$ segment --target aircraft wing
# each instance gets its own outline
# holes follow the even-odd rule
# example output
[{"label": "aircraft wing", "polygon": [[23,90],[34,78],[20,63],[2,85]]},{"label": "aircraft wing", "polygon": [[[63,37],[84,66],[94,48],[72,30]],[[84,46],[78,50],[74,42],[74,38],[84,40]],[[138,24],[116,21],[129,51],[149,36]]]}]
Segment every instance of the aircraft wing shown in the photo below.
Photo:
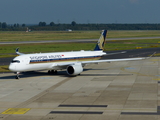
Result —
[{"label": "aircraft wing", "polygon": [[125,61],[138,60],[142,60],[147,58],[126,58],[124,59],[114,59],[100,60],[88,61],[84,61],[70,62],[58,63],[53,66],[56,67],[66,67],[70,65],[73,65],[78,63],[85,64],[97,63],[104,62],[110,62],[121,61]]},{"label": "aircraft wing", "polygon": [[130,58],[118,59],[114,59],[100,60],[86,61],[81,61],[73,62],[69,62],[59,63],[53,66],[59,67],[63,67],[64,68],[70,65],[73,65],[79,63],[84,65],[87,64],[95,63],[108,62],[124,61],[140,60],[148,59],[152,57],[156,52],[154,52],[151,56],[142,58]]},{"label": "aircraft wing", "polygon": [[147,58],[125,58],[123,59],[112,59],[102,60],[88,61],[83,61],[80,63],[84,64],[95,63],[106,62],[110,62],[121,61],[125,61],[138,60],[142,60]]},{"label": "aircraft wing", "polygon": [[64,62],[60,63],[57,63],[52,66],[55,67],[65,67],[66,65],[66,67],[70,65],[73,65],[77,63],[82,63],[80,62]]}]

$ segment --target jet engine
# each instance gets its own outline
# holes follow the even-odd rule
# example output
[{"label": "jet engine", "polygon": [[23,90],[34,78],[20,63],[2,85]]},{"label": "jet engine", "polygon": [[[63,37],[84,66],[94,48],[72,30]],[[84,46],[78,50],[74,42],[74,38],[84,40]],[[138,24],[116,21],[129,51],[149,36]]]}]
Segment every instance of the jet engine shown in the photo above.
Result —
[{"label": "jet engine", "polygon": [[83,73],[83,68],[81,64],[73,64],[75,65],[71,65],[67,67],[67,74],[73,76],[75,76],[81,73],[82,71]]}]

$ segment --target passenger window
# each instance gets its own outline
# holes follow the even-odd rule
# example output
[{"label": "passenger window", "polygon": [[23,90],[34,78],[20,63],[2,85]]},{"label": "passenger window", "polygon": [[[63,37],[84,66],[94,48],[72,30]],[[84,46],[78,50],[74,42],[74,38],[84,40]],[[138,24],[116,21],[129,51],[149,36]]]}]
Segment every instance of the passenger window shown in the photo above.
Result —
[{"label": "passenger window", "polygon": [[20,61],[18,60],[12,60],[11,63],[20,63]]}]

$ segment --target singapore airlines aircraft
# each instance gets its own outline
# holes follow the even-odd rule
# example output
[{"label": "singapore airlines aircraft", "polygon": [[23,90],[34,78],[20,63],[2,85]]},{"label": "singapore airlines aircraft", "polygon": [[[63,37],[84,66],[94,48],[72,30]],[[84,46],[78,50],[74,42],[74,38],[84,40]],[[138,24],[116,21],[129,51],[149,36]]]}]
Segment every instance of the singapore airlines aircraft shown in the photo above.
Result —
[{"label": "singapore airlines aircraft", "polygon": [[14,72],[16,72],[16,79],[19,79],[19,74],[20,72],[31,71],[44,70],[48,70],[48,73],[56,73],[58,69],[59,70],[66,69],[67,74],[71,76],[75,76],[81,74],[79,73],[83,72],[83,68],[85,65],[86,64],[104,62],[120,61],[137,60],[141,60],[145,58],[138,58],[120,59],[115,59],[101,60],[97,60],[99,59],[103,56],[105,55],[109,55],[107,53],[103,52],[107,30],[104,30],[101,35],[95,47],[94,51],[88,51],[80,50],[82,51],[63,52],[46,53],[30,54],[24,54],[19,52],[17,48],[16,51],[16,53],[20,56],[15,57],[11,62],[9,66],[9,69]]}]

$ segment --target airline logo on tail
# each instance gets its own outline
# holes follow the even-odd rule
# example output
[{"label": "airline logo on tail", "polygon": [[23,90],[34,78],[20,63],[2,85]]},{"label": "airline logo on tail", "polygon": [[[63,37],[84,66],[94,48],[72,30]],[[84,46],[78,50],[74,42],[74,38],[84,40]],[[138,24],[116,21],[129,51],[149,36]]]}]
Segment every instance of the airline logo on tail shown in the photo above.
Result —
[{"label": "airline logo on tail", "polygon": [[104,30],[102,33],[102,34],[99,39],[95,48],[94,51],[102,50],[103,51],[104,46],[107,32],[107,30]]}]

